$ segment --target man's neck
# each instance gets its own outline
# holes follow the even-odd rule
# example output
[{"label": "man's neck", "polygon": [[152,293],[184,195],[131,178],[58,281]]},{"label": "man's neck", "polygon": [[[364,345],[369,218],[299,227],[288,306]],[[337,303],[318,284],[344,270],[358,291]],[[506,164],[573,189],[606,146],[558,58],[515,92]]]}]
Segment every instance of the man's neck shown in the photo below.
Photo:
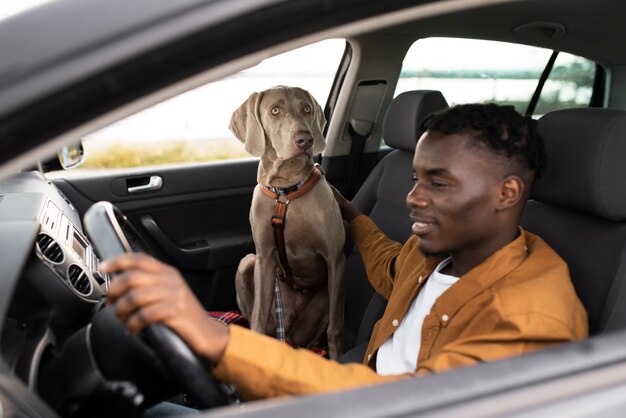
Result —
[{"label": "man's neck", "polygon": [[519,227],[516,225],[513,231],[502,235],[496,239],[492,240],[489,244],[473,250],[466,250],[450,253],[451,262],[442,269],[441,273],[457,277],[461,277],[478,265],[484,261],[495,252],[512,242],[519,236]]}]

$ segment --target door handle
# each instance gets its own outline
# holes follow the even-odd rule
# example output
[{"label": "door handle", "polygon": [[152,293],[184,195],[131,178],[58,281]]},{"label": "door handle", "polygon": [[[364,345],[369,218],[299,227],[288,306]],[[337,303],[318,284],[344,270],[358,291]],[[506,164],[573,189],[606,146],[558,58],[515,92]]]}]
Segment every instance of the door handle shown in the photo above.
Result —
[{"label": "door handle", "polygon": [[161,177],[156,175],[153,175],[146,179],[149,181],[145,184],[141,184],[127,187],[127,192],[130,194],[149,191],[155,191],[160,189],[163,185],[163,181]]}]

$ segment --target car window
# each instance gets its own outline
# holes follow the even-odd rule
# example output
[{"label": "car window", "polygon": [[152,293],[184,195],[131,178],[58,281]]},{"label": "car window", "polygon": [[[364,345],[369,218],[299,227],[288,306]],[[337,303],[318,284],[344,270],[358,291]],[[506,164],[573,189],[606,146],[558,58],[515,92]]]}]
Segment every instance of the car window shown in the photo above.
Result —
[{"label": "car window", "polygon": [[[405,91],[419,89],[429,89],[440,90],[450,105],[474,102],[490,102],[513,105],[521,113],[525,113],[553,51],[548,49],[501,42],[451,38],[428,38],[419,40],[412,45],[404,59],[400,78],[395,91],[396,96]],[[542,90],[533,116],[539,116],[545,112],[567,107],[589,107],[595,74],[595,63],[580,57],[560,52]]]},{"label": "car window", "polygon": [[85,154],[84,162],[79,169],[88,170],[218,161],[245,158],[249,158],[242,145],[228,129],[232,112],[249,97],[252,92],[263,90],[276,85],[298,86],[310,91],[322,107],[326,103],[334,78],[346,45],[345,40],[333,39],[320,42],[267,59],[254,67],[180,95],[106,127],[83,138]]},{"label": "car window", "polygon": [[566,53],[559,53],[552,69],[541,91],[537,105],[533,112],[533,116],[538,117],[548,112],[564,108],[583,107],[588,107],[592,97],[596,66],[594,62],[587,59]]}]

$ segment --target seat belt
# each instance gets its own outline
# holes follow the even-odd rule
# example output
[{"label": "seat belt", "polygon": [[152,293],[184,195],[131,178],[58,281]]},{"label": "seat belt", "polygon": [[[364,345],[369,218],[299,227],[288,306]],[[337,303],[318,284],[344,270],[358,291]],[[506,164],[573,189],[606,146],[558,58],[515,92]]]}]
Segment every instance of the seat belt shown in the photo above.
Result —
[{"label": "seat belt", "polygon": [[541,75],[535,90],[527,106],[525,114],[527,116],[532,116],[536,109],[538,103],[544,86],[554,66],[554,64],[558,56],[559,52],[554,50],[547,63]]},{"label": "seat belt", "polygon": [[366,141],[372,133],[373,123],[366,121],[354,119],[351,119],[348,128],[351,141],[351,147],[344,182],[344,188],[343,192],[347,199],[352,199],[356,192],[359,173],[360,165],[362,159]]}]

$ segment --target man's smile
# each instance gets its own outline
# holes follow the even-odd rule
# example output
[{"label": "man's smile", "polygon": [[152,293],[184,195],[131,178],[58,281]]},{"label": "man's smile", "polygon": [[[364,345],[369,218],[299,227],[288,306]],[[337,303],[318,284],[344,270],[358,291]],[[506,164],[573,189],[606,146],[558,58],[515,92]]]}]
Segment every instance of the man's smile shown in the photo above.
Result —
[{"label": "man's smile", "polygon": [[411,220],[413,221],[412,228],[412,232],[417,235],[422,235],[426,234],[432,230],[435,224],[434,220],[422,218],[415,217],[411,216]]}]

